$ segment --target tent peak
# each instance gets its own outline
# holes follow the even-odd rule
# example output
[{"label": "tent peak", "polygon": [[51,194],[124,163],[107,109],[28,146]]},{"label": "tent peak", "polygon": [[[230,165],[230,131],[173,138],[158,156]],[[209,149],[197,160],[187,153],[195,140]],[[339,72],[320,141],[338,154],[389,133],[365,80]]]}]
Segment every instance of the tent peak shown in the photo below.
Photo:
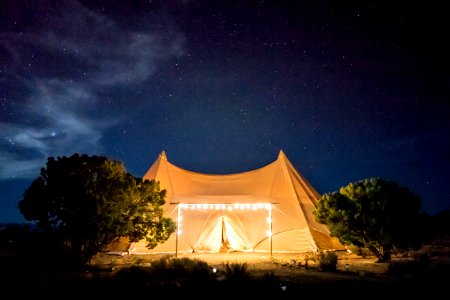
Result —
[{"label": "tent peak", "polygon": [[278,157],[278,159],[283,158],[281,157],[286,157],[285,152],[284,154],[283,150],[280,150]]},{"label": "tent peak", "polygon": [[167,160],[166,154],[164,150],[160,153],[159,157],[163,159],[166,159]]}]

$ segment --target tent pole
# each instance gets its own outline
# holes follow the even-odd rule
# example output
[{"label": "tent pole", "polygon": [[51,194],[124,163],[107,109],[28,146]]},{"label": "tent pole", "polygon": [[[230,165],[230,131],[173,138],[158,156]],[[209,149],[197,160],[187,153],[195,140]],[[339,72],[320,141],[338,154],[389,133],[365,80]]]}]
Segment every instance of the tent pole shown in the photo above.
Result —
[{"label": "tent pole", "polygon": [[272,257],[273,240],[272,235],[273,237],[273,217],[272,219],[273,212],[272,214],[273,205],[279,204],[280,203],[271,202],[270,205],[269,212],[270,230],[269,242],[270,246],[270,256]]},{"label": "tent pole", "polygon": [[272,258],[272,203],[271,203],[269,212],[270,228],[270,237],[269,235],[270,241],[270,255]]},{"label": "tent pole", "polygon": [[180,215],[179,206],[177,203],[177,220],[176,227],[177,225],[176,235],[175,256],[177,259],[178,255],[178,244],[179,228],[179,219]]},{"label": "tent pole", "polygon": [[172,202],[169,204],[173,205],[177,205],[177,211],[176,228],[176,238],[175,253],[175,257],[178,257],[178,244],[179,226],[179,221],[180,215],[179,204],[181,203],[177,202]]}]

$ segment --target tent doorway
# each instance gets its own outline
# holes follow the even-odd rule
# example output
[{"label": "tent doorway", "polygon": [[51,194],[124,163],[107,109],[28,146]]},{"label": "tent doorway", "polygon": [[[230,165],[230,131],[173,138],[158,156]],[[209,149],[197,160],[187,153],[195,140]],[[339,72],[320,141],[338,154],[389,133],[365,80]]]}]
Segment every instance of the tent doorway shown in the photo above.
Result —
[{"label": "tent doorway", "polygon": [[221,244],[220,251],[218,251],[222,253],[224,252],[228,252],[231,250],[231,246],[227,236],[226,230],[225,219],[226,218],[222,217],[222,228],[221,233],[222,231],[221,238]]},{"label": "tent doorway", "polygon": [[[244,212],[236,213],[220,211],[188,210],[183,211],[183,226],[193,228],[189,235],[182,234],[179,238],[191,245],[193,251],[203,251],[216,253],[220,252],[241,251],[252,251],[257,242],[250,239],[251,233],[244,225],[241,219],[245,216]],[[251,212],[250,214],[257,220],[261,217]],[[196,228],[194,224],[201,225]]]}]

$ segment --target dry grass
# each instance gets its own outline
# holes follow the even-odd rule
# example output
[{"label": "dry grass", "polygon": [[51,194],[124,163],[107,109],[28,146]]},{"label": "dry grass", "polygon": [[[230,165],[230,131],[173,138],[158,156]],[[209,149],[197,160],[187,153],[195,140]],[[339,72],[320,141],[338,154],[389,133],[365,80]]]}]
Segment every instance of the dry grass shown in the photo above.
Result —
[{"label": "dry grass", "polygon": [[[272,273],[277,276],[283,278],[290,278],[300,276],[313,275],[316,277],[331,277],[323,272],[318,272],[317,268],[317,264],[313,259],[313,255],[308,253],[304,254],[293,253],[287,254],[274,253],[272,256],[262,253],[229,252],[231,253],[180,253],[176,256],[179,258],[185,257],[205,261],[211,266],[220,269],[227,263],[231,263],[246,264],[249,271],[257,275],[268,273]],[[343,252],[338,254],[339,257],[336,276],[341,276],[343,272],[350,274],[355,274],[361,276],[381,276],[386,273],[388,267],[388,263],[375,263],[376,257],[364,257],[351,253]],[[150,265],[152,261],[163,257],[174,258],[174,254],[163,255],[159,254],[131,255],[120,256],[101,253],[97,255],[92,259],[91,264],[97,266],[105,266],[117,269],[131,265]]]},{"label": "dry grass", "polygon": [[[187,258],[204,261],[210,266],[217,268],[218,272],[224,274],[226,264],[245,264],[250,274],[256,278],[267,278],[262,281],[256,280],[257,291],[262,287],[275,283],[278,289],[272,290],[273,295],[296,299],[306,293],[321,296],[328,294],[346,295],[346,299],[355,298],[360,299],[361,293],[365,295],[382,297],[392,295],[394,290],[401,292],[403,296],[414,296],[425,291],[431,296],[443,292],[447,289],[447,284],[450,267],[449,256],[439,256],[439,260],[432,257],[427,265],[439,264],[443,268],[438,268],[436,273],[432,270],[414,274],[410,273],[400,273],[406,268],[399,268],[400,272],[393,276],[388,274],[389,265],[385,263],[376,263],[376,257],[365,257],[345,252],[338,252],[338,263],[336,272],[320,271],[311,254],[282,254],[274,253],[271,257],[265,253],[252,253],[232,252],[215,254],[207,253],[199,253],[179,254],[177,258]],[[151,266],[153,261],[161,259],[162,257],[175,258],[175,255],[129,255],[123,256],[101,253],[92,258],[90,270],[80,273],[52,272],[38,272],[34,269],[25,267],[21,269],[13,266],[7,270],[3,269],[4,280],[0,283],[0,289],[5,290],[11,289],[15,292],[48,295],[56,290],[69,291],[74,295],[83,295],[92,291],[101,295],[109,294],[115,296],[117,292],[129,293],[134,288],[124,285],[121,281],[116,279],[119,269],[131,266]],[[411,261],[415,262],[412,257],[400,257],[394,257],[394,262]],[[217,285],[222,293],[233,293],[226,285]],[[16,286],[27,286],[27,289],[16,288]],[[190,292],[196,293],[195,286]],[[178,292],[170,288],[173,293]],[[148,287],[147,292],[152,289]],[[164,285],[159,288],[164,289]]]},{"label": "dry grass", "polygon": [[[376,263],[377,259],[373,256],[362,256],[343,251],[338,253],[338,262],[336,272],[326,272],[320,271],[317,264],[313,259],[313,254],[283,254],[275,253],[271,256],[266,253],[250,253],[236,252],[212,254],[208,253],[188,253],[178,254],[178,258],[186,257],[207,262],[211,267],[215,267],[219,271],[224,269],[226,263],[246,264],[249,272],[258,278],[268,274],[274,276],[281,282],[288,282],[293,285],[303,287],[307,286],[319,290],[323,287],[332,288],[350,288],[369,289],[373,291],[378,291],[400,287],[403,291],[419,289],[432,286],[433,290],[437,291],[445,286],[440,284],[440,280],[448,280],[447,276],[449,275],[450,263],[449,256],[431,257],[431,264],[436,263],[444,267],[444,273],[441,268],[435,275],[433,270],[426,271],[419,274],[403,273],[398,273],[394,276],[389,273],[390,263]],[[93,258],[92,265],[103,266],[115,270],[132,265],[150,266],[152,261],[163,257],[174,258],[176,255],[157,255],[153,254],[117,256],[104,254],[99,254]],[[414,262],[414,255],[404,255],[394,256],[391,262],[400,265],[405,262]]]}]

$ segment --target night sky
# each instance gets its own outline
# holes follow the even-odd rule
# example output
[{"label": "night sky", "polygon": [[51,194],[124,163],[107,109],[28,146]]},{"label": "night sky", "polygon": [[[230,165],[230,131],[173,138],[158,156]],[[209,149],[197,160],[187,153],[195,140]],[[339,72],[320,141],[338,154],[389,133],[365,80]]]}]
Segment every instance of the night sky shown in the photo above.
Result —
[{"label": "night sky", "polygon": [[33,1],[3,0],[0,7],[0,222],[24,222],[16,204],[50,156],[68,156],[74,153],[105,156],[122,161],[129,173],[141,178],[162,150],[166,151],[169,162],[191,171],[221,174],[249,171],[271,163],[282,149],[295,167],[321,194],[337,190],[350,182],[371,177],[393,180],[422,197],[422,209],[431,214],[450,208],[450,78],[448,17],[442,3],[407,1],[255,1]]}]

